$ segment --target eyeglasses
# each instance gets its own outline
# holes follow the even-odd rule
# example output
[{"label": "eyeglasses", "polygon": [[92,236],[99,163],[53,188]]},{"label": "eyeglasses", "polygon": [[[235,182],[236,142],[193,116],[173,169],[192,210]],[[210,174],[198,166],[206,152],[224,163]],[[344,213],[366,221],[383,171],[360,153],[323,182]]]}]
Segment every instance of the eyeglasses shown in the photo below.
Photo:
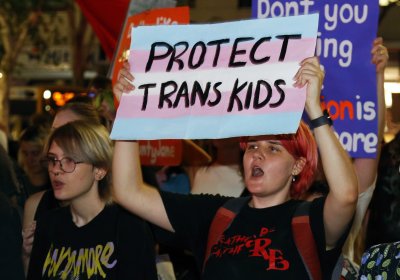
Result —
[{"label": "eyeglasses", "polygon": [[76,161],[73,159],[69,157],[65,157],[61,159],[57,159],[54,157],[48,156],[41,160],[42,165],[44,166],[50,170],[50,169],[54,169],[58,161],[61,170],[64,172],[68,173],[72,173],[75,169],[77,164],[84,163],[81,161]]}]

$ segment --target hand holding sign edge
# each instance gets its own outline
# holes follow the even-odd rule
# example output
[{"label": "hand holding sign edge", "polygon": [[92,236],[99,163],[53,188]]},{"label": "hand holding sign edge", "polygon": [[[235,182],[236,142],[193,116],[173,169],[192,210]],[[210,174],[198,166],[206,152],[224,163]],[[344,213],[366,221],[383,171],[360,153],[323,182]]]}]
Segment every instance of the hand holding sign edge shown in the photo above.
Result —
[{"label": "hand holding sign edge", "polygon": [[135,86],[132,84],[134,80],[134,76],[130,73],[130,65],[128,61],[125,61],[122,68],[121,69],[118,74],[118,78],[116,83],[113,87],[113,93],[119,103],[123,93],[127,93],[134,90]]}]

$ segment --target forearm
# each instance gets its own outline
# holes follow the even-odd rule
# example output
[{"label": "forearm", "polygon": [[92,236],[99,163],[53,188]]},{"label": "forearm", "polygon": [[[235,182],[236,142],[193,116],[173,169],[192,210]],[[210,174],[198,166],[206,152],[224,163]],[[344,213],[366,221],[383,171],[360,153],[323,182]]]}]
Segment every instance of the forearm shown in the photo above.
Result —
[{"label": "forearm", "polygon": [[114,149],[113,164],[113,194],[117,202],[126,209],[142,218],[163,228],[168,230],[173,231],[172,227],[167,216],[161,197],[157,189],[145,184],[142,177],[141,166],[139,154],[139,146],[137,142],[133,141],[116,141]]},{"label": "forearm", "polygon": [[116,201],[124,207],[133,212],[136,213],[140,210],[140,197],[145,187],[142,176],[139,155],[138,143],[135,141],[116,141],[114,149],[113,162],[113,194]]},{"label": "forearm", "polygon": [[384,132],[384,131],[386,123],[386,108],[384,92],[384,72],[382,71],[377,73],[377,99],[378,107],[377,111],[378,125],[378,134],[377,153],[376,158],[378,158],[379,160]]},{"label": "forearm", "polygon": [[332,128],[327,125],[314,128],[314,134],[318,147],[325,176],[330,189],[329,191],[334,197],[337,202],[343,203],[343,206],[349,204],[351,205],[356,203],[358,195],[358,184],[356,175],[350,158],[347,152],[343,148],[337,137],[334,133]]},{"label": "forearm", "polygon": [[376,152],[375,157],[365,158],[355,158],[353,163],[358,176],[359,186],[359,192],[360,194],[366,191],[369,187],[373,186],[376,179],[377,174],[377,170],[379,161],[386,122],[386,107],[384,93],[384,69],[380,70],[382,71],[377,71],[377,106],[376,111],[377,131],[377,135]]},{"label": "forearm", "polygon": [[354,215],[356,208],[358,196],[358,184],[356,175],[349,156],[342,146],[332,129],[327,124],[314,129],[314,133],[319,150],[324,171],[329,188],[329,192],[326,199],[324,207],[324,220],[326,244],[327,248],[335,247],[337,242],[348,227]]}]

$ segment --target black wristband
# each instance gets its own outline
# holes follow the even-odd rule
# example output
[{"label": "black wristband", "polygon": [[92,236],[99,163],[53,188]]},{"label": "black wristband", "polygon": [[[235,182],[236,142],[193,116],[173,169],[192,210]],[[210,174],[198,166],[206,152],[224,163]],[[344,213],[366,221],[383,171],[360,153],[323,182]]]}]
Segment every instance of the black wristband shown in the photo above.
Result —
[{"label": "black wristband", "polygon": [[323,112],[323,116],[317,118],[310,121],[310,125],[311,129],[314,129],[318,127],[326,124],[330,126],[334,123],[333,122],[329,114],[328,110],[325,109]]}]

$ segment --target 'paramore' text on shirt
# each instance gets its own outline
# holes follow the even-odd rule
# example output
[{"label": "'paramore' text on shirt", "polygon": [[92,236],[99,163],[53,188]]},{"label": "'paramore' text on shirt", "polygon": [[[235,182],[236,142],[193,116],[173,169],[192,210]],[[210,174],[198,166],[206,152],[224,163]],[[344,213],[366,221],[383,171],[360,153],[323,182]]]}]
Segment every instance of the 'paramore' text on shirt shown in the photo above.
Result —
[{"label": "'paramore' text on shirt", "polygon": [[87,279],[89,279],[95,275],[99,275],[103,278],[106,278],[105,270],[113,268],[117,262],[115,255],[113,258],[114,248],[114,242],[109,242],[104,245],[101,244],[91,248],[82,248],[78,250],[73,250],[69,247],[55,248],[53,244],[51,246],[49,250],[43,266],[42,276],[48,275],[46,276],[50,278],[56,276],[60,279],[67,279],[68,276],[73,276],[74,279],[80,279],[80,275],[86,275]]}]

